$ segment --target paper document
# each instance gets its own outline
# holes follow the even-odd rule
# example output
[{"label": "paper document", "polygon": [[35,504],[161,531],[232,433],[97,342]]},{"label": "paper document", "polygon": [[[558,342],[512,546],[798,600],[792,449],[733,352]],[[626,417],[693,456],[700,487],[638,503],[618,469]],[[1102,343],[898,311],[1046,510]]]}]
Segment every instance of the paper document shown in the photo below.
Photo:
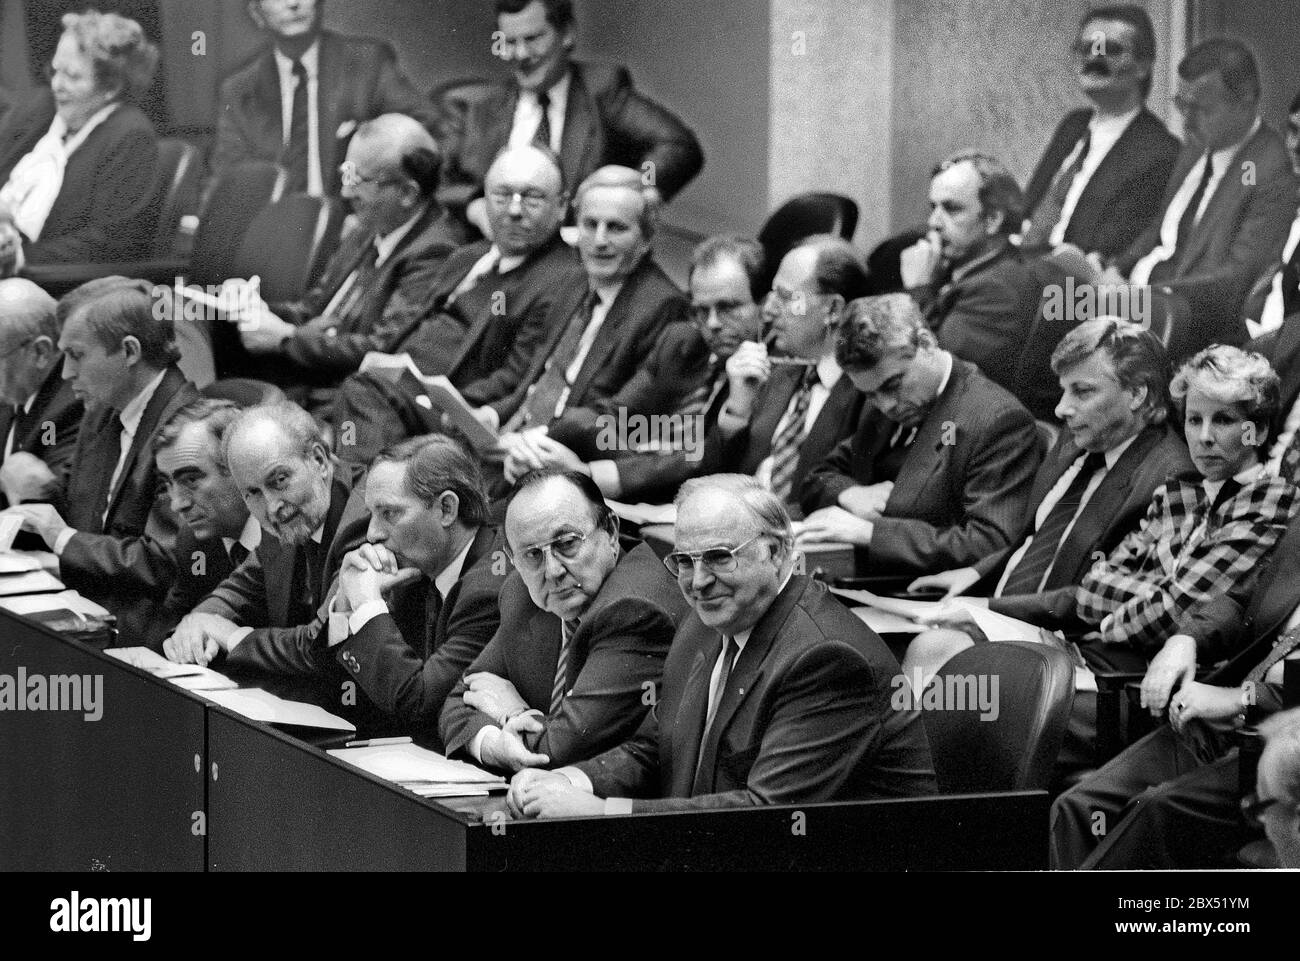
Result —
[{"label": "paper document", "polygon": [[313,704],[282,699],[261,689],[251,688],[234,690],[199,690],[195,692],[203,697],[253,720],[269,723],[355,732],[355,725]]},{"label": "paper document", "polygon": [[0,575],[42,570],[41,559],[29,553],[10,551],[0,552]]},{"label": "paper document", "polygon": [[395,783],[425,797],[480,795],[504,788],[507,783],[504,777],[494,775],[471,764],[453,760],[413,744],[402,744],[348,749],[331,749],[327,753],[385,780]]},{"label": "paper document", "polygon": [[4,597],[0,597],[0,608],[21,615],[26,615],[48,611],[65,610],[90,618],[107,619],[112,616],[109,611],[72,590],[65,590],[55,593],[32,594]]},{"label": "paper document", "polygon": [[423,374],[408,353],[390,355],[371,351],[364,356],[359,372],[371,371],[391,379],[397,379],[405,373],[410,375],[423,387],[432,407],[444,412],[450,421],[478,452],[498,449],[498,439],[496,434],[474,417],[473,409],[447,377],[441,375],[430,377]]},{"label": "paper document", "polygon": [[676,509],[673,503],[659,505],[644,503],[630,504],[606,499],[607,505],[621,518],[631,523],[640,525],[661,524],[675,525],[676,515]]},{"label": "paper document", "polygon": [[[61,581],[43,570],[37,570],[18,573],[0,575],[0,596],[7,597],[15,595],[42,594],[64,590],[65,586]],[[61,605],[36,607],[36,611],[54,609]]]},{"label": "paper document", "polygon": [[195,664],[181,664],[170,661],[148,648],[142,647],[108,648],[105,653],[146,671],[154,676],[168,680],[180,687],[193,691],[234,689],[239,686],[235,681],[209,668]]}]

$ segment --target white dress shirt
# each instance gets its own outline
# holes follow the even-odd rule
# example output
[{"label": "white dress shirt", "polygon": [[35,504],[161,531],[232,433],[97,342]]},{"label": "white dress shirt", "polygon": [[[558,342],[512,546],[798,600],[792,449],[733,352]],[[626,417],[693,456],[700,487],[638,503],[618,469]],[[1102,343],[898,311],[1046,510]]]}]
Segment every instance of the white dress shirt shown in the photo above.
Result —
[{"label": "white dress shirt", "polygon": [[[1136,264],[1129,278],[1131,285],[1147,285],[1154,268],[1174,255],[1177,248],[1177,236],[1179,224],[1204,174],[1206,160],[1203,155],[1189,171],[1165,213],[1160,230],[1160,243]],[[1257,117],[1244,139],[1210,154],[1213,170],[1195,215],[1193,225],[1199,222],[1239,151],[1257,133],[1262,121]]]},{"label": "white dress shirt", "polygon": [[[308,158],[307,171],[307,192],[313,196],[324,196],[323,178],[321,164],[318,104],[319,73],[318,69],[320,44],[317,40],[299,58],[305,70],[307,82]],[[279,77],[282,112],[282,145],[288,147],[292,125],[292,109],[296,83],[293,73],[293,60],[281,52],[278,48],[274,48],[274,57]]]},{"label": "white dress shirt", "polygon": [[256,518],[250,514],[246,520],[245,524],[238,538],[221,537],[228,556],[236,543],[240,544],[250,553],[256,550],[262,540],[262,529]]},{"label": "white dress shirt", "polygon": [[[1141,109],[1139,105],[1123,115],[1102,117],[1095,113],[1089,123],[1090,139],[1089,150],[1064,199],[1058,220],[1049,236],[1049,242],[1053,247],[1062,244],[1071,218],[1081,196],[1098,168],[1107,155],[1138,115]],[[1075,160],[1082,143],[1081,141],[1061,165],[1061,170],[1067,169]]]},{"label": "white dress shirt", "polygon": [[[520,90],[508,143],[511,148],[527,145],[535,139],[541,120],[541,109],[537,94],[533,91]],[[549,97],[548,117],[550,125],[550,147],[558,154],[561,148],[570,82],[570,76],[567,71],[547,92]]]},{"label": "white dress shirt", "polygon": [[[1269,293],[1258,320],[1247,318],[1247,325],[1251,339],[1256,338],[1280,328],[1284,319],[1283,271],[1279,269],[1274,275]],[[1282,254],[1283,264],[1291,259],[1300,243],[1300,211],[1293,223]]]},{"label": "white dress shirt", "polygon": [[[1080,515],[1107,475],[1136,438],[1135,434],[1104,453],[1104,467],[1094,472],[1086,487],[1074,516],[1062,533],[1060,543],[1064,543]],[[1047,518],[1081,471],[1088,454],[1083,451],[1046,494],[1035,515],[1035,532],[1041,529]],[[1034,537],[1032,533],[1011,556],[1006,564],[993,596],[1001,597],[1010,575],[1033,543]],[[1039,588],[1051,573],[1054,562],[1044,572]]]}]

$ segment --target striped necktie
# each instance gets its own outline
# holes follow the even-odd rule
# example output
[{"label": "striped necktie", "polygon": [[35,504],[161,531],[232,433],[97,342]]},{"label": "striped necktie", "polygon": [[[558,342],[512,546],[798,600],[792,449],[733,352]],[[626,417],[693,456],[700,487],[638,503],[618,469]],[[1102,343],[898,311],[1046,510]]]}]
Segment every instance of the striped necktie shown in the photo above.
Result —
[{"label": "striped necktie", "polygon": [[1091,453],[1085,458],[1081,468],[1046,517],[1028,548],[1011,573],[1002,592],[1003,596],[1038,593],[1055,560],[1067,529],[1078,513],[1087,487],[1094,474],[1105,467],[1104,453]]},{"label": "striped necktie", "polygon": [[791,500],[812,389],[819,381],[816,367],[810,367],[805,373],[792,399],[788,414],[772,443],[772,454],[771,491],[785,503]]},{"label": "striped necktie", "polygon": [[553,684],[550,708],[548,716],[555,716],[559,711],[568,688],[569,659],[571,650],[572,640],[578,630],[579,622],[575,620],[562,622],[562,641]]}]

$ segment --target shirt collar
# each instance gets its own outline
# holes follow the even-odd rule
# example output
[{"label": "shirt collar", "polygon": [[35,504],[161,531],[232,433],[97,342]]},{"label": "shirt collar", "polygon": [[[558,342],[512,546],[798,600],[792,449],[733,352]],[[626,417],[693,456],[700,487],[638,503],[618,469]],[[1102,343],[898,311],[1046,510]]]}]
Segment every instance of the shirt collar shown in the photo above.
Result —
[{"label": "shirt collar", "polygon": [[940,360],[943,365],[943,372],[935,395],[936,399],[943,394],[949,384],[954,367],[954,357],[950,352],[942,350],[938,352],[942,355]]},{"label": "shirt collar", "polygon": [[951,276],[951,282],[955,282],[968,275],[979,267],[1001,256],[1008,246],[1008,242],[1005,237],[996,237],[992,239],[990,248],[961,263],[953,265]]},{"label": "shirt collar", "polygon": [[1142,110],[1142,105],[1140,104],[1123,114],[1102,116],[1095,109],[1088,127],[1094,132],[1101,130],[1116,130],[1121,132],[1129,126]]},{"label": "shirt collar", "polygon": [[228,554],[234,544],[238,543],[251,553],[260,545],[262,529],[255,517],[250,514],[247,518],[238,539],[223,537],[222,540]]},{"label": "shirt collar", "polygon": [[1262,124],[1261,118],[1257,116],[1246,135],[1240,140],[1228,146],[1214,152],[1211,156],[1211,161],[1216,174],[1225,171],[1239,150],[1256,135]]},{"label": "shirt collar", "polygon": [[[318,69],[320,42],[318,38],[299,58],[306,71],[309,81],[317,76]],[[273,46],[273,52],[277,68],[282,78],[292,76],[293,59],[284,54],[277,46]]]},{"label": "shirt collar", "polygon": [[[744,631],[732,635],[733,640],[736,642],[738,649],[737,658],[749,640],[757,624]],[[785,576],[777,593],[777,598],[785,590],[794,574],[793,565]]]},{"label": "shirt collar", "polygon": [[126,434],[134,436],[149,402],[161,383],[166,373],[166,370],[160,372],[146,384],[142,390],[119,412],[119,419]]},{"label": "shirt collar", "polygon": [[516,269],[524,263],[530,254],[505,255],[495,243],[491,249],[496,261],[496,268],[499,274],[503,274],[508,273]]},{"label": "shirt collar", "polygon": [[[546,91],[551,105],[566,104],[570,81],[570,73],[567,69],[556,82]],[[536,103],[538,95],[536,91],[523,91],[524,96]]]},{"label": "shirt collar", "polygon": [[[1255,482],[1265,475],[1266,468],[1265,464],[1258,462],[1233,476],[1233,480],[1243,487]],[[1212,503],[1217,498],[1225,482],[1219,481],[1202,480],[1202,487]]]},{"label": "shirt collar", "polygon": [[843,371],[833,355],[827,354],[820,359],[815,367],[820,384],[828,390],[833,389],[842,375]]},{"label": "shirt collar", "polygon": [[460,578],[468,554],[477,536],[477,529],[467,540],[464,546],[451,561],[434,579],[434,584],[444,601],[451,589]]},{"label": "shirt collar", "polygon": [[607,309],[617,297],[627,280],[623,279],[613,285],[606,285],[592,288],[601,306]]},{"label": "shirt collar", "polygon": [[426,207],[422,205],[413,216],[405,222],[384,235],[376,235],[373,242],[377,252],[376,266],[381,266],[393,253],[396,248],[411,231],[415,224],[426,211]]},{"label": "shirt collar", "polygon": [[1119,459],[1137,438],[1137,434],[1134,434],[1105,452],[1103,456],[1108,471],[1114,468]]},{"label": "shirt collar", "polygon": [[64,152],[69,155],[83,143],[94,129],[105,121],[120,105],[116,100],[106,105],[90,117],[75,134],[69,134],[66,123],[60,115],[56,114],[51,125],[51,131],[57,134],[63,145]]}]

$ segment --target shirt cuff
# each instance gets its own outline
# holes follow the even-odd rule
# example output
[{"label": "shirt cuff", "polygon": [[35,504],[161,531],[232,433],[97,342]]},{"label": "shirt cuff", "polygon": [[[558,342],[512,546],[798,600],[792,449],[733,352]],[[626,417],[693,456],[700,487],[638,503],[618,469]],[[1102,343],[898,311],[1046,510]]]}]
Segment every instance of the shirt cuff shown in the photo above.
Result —
[{"label": "shirt cuff", "polygon": [[717,425],[724,435],[733,435],[749,425],[749,419],[736,416],[724,405],[717,416]]},{"label": "shirt cuff", "polygon": [[52,552],[57,556],[61,556],[67,545],[72,538],[77,533],[76,529],[70,527],[65,529],[59,534],[51,548]]},{"label": "shirt cuff", "polygon": [[487,725],[476,733],[468,746],[469,753],[479,764],[483,763],[482,756],[482,747],[484,739],[491,733],[499,733],[501,729],[494,725]]},{"label": "shirt cuff", "polygon": [[628,815],[633,813],[633,799],[612,797],[605,799],[604,806],[604,815],[609,816]]},{"label": "shirt cuff", "polygon": [[350,633],[354,635],[360,632],[369,621],[378,616],[389,613],[388,605],[382,600],[372,600],[364,603],[353,612],[348,620],[348,626]]},{"label": "shirt cuff", "polygon": [[500,428],[500,416],[497,410],[489,405],[485,405],[482,410],[491,419],[491,429],[495,432],[499,432]]},{"label": "shirt cuff", "polygon": [[581,769],[574,766],[567,766],[561,768],[555,769],[555,773],[565,776],[573,786],[587,793],[594,794],[594,788],[589,778]]},{"label": "shirt cuff", "polygon": [[588,467],[593,480],[605,496],[616,498],[622,493],[619,472],[616,462],[612,460],[597,460],[589,463]]},{"label": "shirt cuff", "polygon": [[253,632],[254,628],[250,627],[241,627],[231,633],[219,642],[228,654],[234,650],[236,646],[249,636]]}]

